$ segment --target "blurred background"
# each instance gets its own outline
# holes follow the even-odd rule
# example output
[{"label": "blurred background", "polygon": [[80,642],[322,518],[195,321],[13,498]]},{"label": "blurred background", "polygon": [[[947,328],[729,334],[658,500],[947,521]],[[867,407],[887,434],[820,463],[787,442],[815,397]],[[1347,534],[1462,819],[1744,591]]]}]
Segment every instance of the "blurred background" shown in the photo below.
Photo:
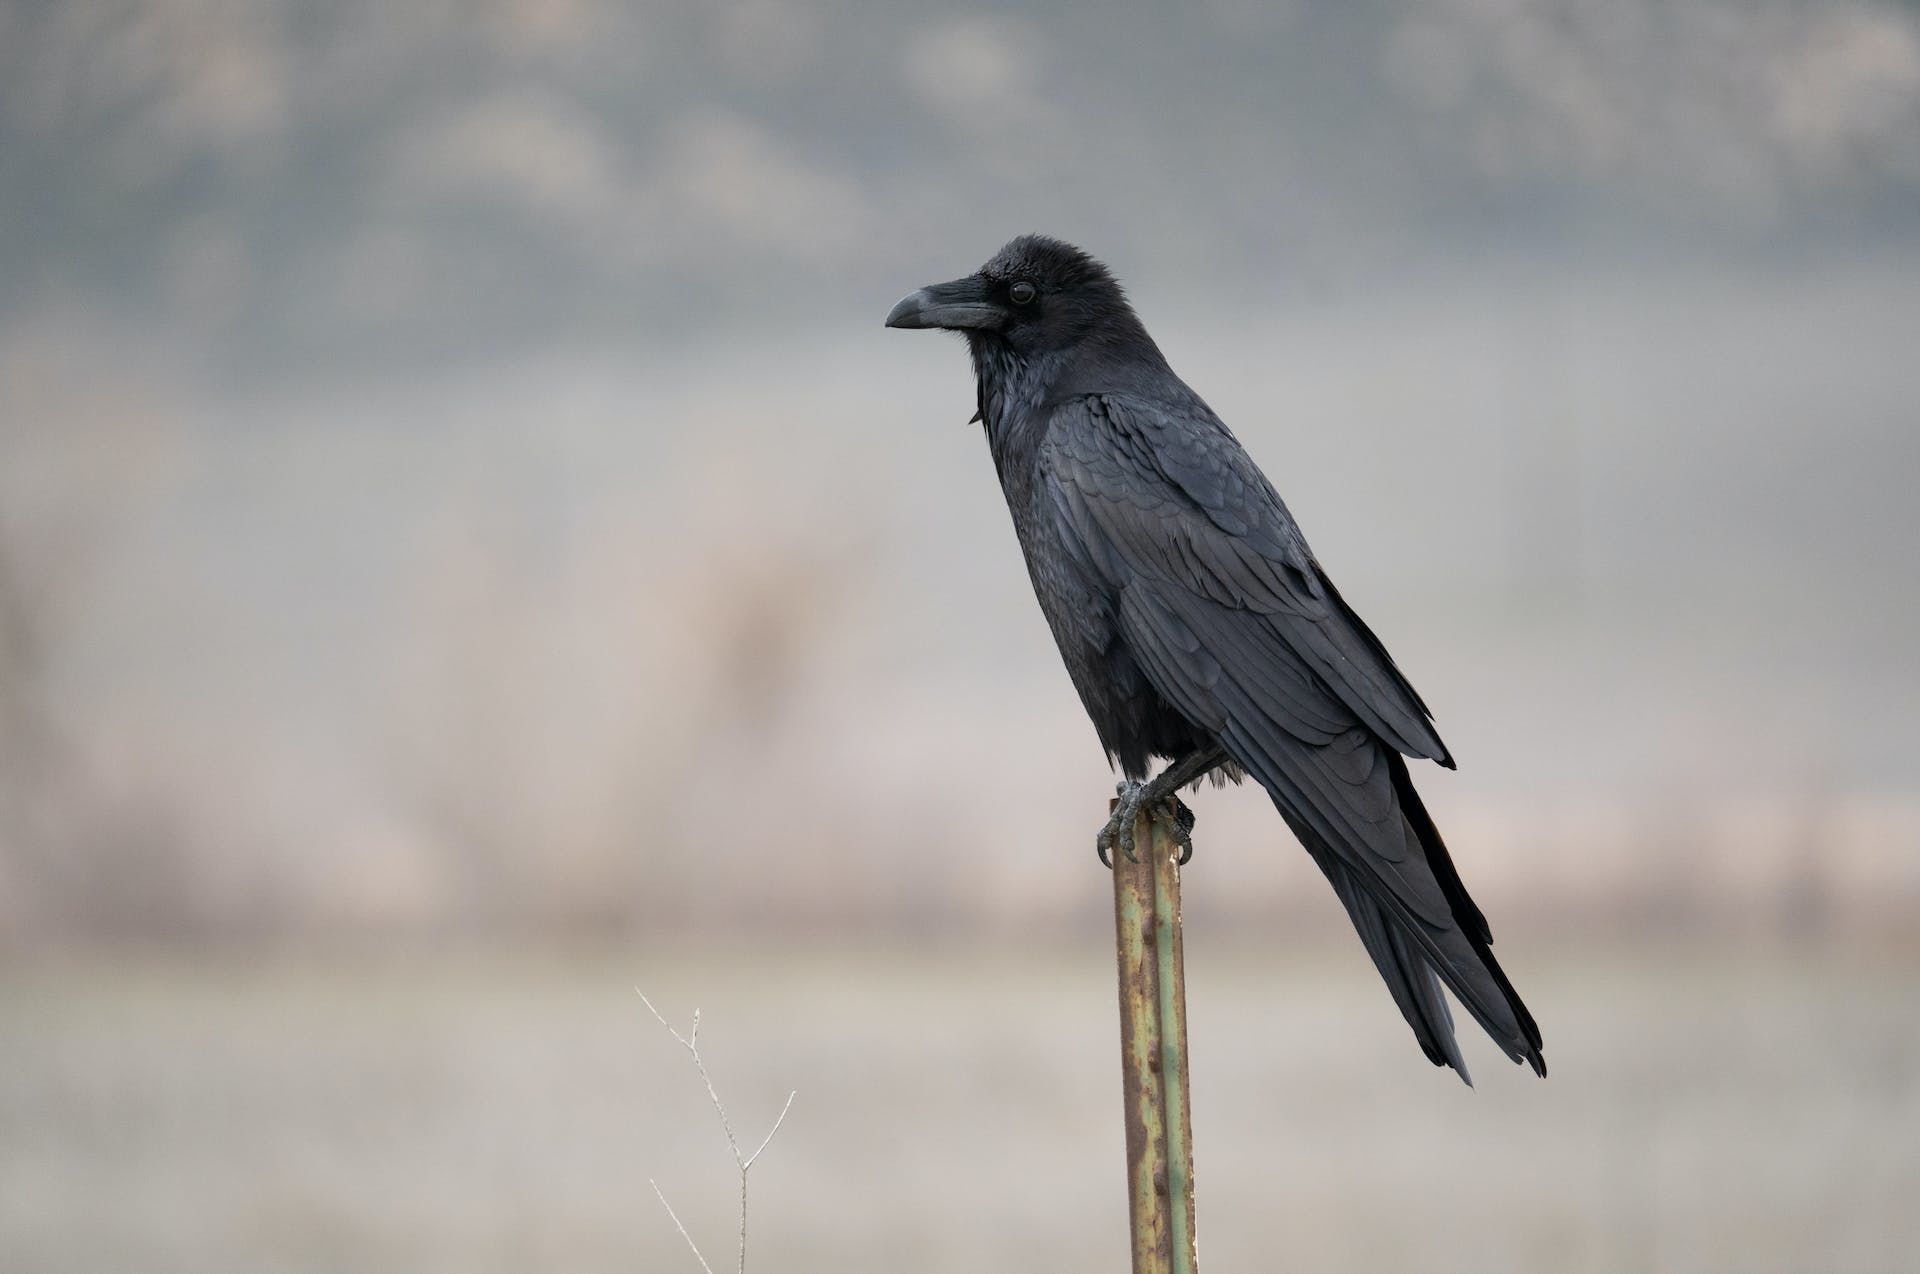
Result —
[{"label": "blurred background", "polygon": [[1476,1036],[1477,1092],[1426,1066],[1323,882],[1260,797],[1205,791],[1187,896],[1202,1250],[1215,1267],[1290,1260],[1317,1270],[1902,1270],[1920,1240],[1920,569],[1920,5],[1862,0],[1484,0],[1008,6],[784,2],[15,0],[0,14],[0,1265],[17,1270],[695,1269],[646,1182],[656,1178],[715,1261],[728,1259],[732,1169],[695,1074],[630,992],[636,981],[681,1025],[701,1005],[709,1059],[744,1131],[801,1095],[755,1178],[755,1270],[1116,1269],[1126,1256],[1107,884],[1090,851],[1112,781],[1034,604],[978,428],[961,343],[880,327],[904,291],[971,270],[1016,232],[1062,235],[1111,263],[1176,367],[1221,412],[1288,499],[1323,560],[1430,701],[1462,768],[1420,781],[1546,1035],[1553,1079],[1532,1082]]}]

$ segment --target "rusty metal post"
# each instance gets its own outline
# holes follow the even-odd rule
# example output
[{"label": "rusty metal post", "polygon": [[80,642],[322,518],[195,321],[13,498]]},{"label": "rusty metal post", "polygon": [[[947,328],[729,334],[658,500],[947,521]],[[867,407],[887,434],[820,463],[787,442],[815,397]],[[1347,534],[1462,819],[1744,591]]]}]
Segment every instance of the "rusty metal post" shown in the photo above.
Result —
[{"label": "rusty metal post", "polygon": [[1133,1272],[1137,1274],[1194,1274],[1197,1269],[1181,924],[1177,846],[1152,817],[1142,813],[1134,831],[1139,861],[1131,862],[1115,849],[1113,870]]}]

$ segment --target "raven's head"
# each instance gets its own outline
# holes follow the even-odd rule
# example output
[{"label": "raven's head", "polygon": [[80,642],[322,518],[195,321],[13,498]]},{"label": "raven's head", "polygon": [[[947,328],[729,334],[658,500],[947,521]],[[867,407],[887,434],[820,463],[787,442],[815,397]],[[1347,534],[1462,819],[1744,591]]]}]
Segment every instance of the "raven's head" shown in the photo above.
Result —
[{"label": "raven's head", "polygon": [[998,340],[1023,358],[1064,350],[1098,336],[1143,334],[1120,287],[1106,267],[1080,249],[1056,239],[1031,234],[1012,240],[977,272],[950,282],[928,286],[903,298],[888,315],[885,325],[896,328],[937,328],[962,331],[974,342]]}]

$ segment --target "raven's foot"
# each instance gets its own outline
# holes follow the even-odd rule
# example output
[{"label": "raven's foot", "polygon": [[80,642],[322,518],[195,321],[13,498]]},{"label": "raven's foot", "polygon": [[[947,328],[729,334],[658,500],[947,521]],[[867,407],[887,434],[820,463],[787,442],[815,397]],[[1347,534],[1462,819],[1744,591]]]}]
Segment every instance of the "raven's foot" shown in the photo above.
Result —
[{"label": "raven's foot", "polygon": [[1117,785],[1115,805],[1109,819],[1096,837],[1096,852],[1103,866],[1112,867],[1111,853],[1116,844],[1129,862],[1138,862],[1135,845],[1135,830],[1139,814],[1145,809],[1151,819],[1162,827],[1180,848],[1178,864],[1185,865],[1193,855],[1191,832],[1195,822],[1195,814],[1178,796],[1167,793],[1159,784],[1128,780]]},{"label": "raven's foot", "polygon": [[1133,846],[1133,830],[1137,817],[1140,799],[1147,784],[1130,779],[1116,785],[1116,798],[1109,818],[1096,837],[1096,853],[1102,865],[1112,869],[1111,850],[1117,843],[1129,861],[1137,861]]}]

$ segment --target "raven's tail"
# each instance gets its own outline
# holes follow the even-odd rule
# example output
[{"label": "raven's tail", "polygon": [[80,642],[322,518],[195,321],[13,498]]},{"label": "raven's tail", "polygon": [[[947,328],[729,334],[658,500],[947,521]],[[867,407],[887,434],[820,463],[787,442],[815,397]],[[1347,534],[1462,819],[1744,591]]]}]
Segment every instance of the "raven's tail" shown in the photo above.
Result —
[{"label": "raven's tail", "polygon": [[1311,828],[1292,818],[1288,819],[1340,896],[1364,944],[1426,1055],[1434,1064],[1451,1066],[1470,1084],[1441,987],[1443,982],[1511,1059],[1527,1062],[1538,1075],[1546,1075],[1540,1030],[1490,950],[1491,935],[1483,915],[1468,896],[1438,832],[1410,780],[1403,757],[1385,749],[1400,810],[1424,850],[1427,863],[1448,902],[1454,923],[1443,928],[1422,920],[1321,841]]}]

